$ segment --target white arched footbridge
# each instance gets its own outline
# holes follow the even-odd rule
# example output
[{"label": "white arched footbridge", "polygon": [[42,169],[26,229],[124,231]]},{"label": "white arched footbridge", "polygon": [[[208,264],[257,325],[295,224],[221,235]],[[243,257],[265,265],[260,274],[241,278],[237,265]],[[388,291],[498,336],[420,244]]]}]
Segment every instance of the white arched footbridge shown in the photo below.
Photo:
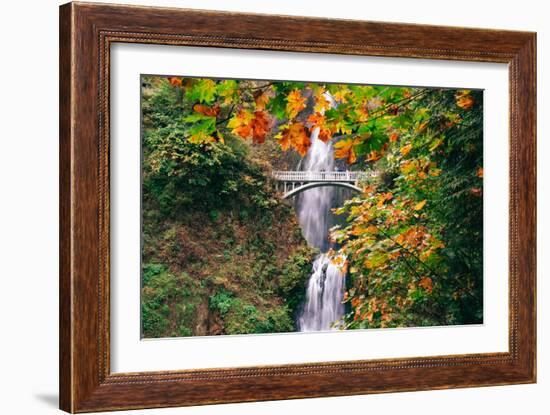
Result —
[{"label": "white arched footbridge", "polygon": [[343,172],[339,171],[273,171],[272,176],[275,181],[277,190],[283,192],[283,199],[290,198],[306,190],[317,187],[326,186],[335,186],[347,188],[359,192],[363,190],[358,186],[359,182],[373,175],[368,172],[346,171]]}]

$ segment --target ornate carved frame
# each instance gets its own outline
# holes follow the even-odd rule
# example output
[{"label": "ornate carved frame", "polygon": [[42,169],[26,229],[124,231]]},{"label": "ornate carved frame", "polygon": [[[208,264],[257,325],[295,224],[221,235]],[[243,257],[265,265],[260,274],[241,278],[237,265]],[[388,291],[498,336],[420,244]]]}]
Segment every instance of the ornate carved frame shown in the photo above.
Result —
[{"label": "ornate carved frame", "polygon": [[[60,408],[69,412],[81,412],[327,396],[524,383],[536,382],[535,292],[536,286],[536,33],[355,21],[80,3],[70,3],[60,7]],[[507,63],[509,67],[510,97],[510,187],[509,352],[397,359],[297,364],[277,366],[136,373],[110,373],[109,313],[109,75],[110,45],[116,42],[272,50]]]}]

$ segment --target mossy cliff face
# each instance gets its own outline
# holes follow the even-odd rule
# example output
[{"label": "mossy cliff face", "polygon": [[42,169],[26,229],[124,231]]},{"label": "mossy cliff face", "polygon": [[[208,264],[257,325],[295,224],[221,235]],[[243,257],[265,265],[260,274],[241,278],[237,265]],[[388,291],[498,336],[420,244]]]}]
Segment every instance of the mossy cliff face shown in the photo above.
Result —
[{"label": "mossy cliff face", "polygon": [[184,219],[164,224],[148,223],[145,229],[142,295],[142,324],[144,337],[159,337],[228,334],[264,333],[293,331],[296,312],[303,299],[306,284],[311,268],[312,250],[308,248],[302,236],[291,207],[284,203],[277,203],[271,210],[258,217],[241,218],[242,212],[237,211],[220,212],[214,220],[206,213],[197,212],[191,213]]}]

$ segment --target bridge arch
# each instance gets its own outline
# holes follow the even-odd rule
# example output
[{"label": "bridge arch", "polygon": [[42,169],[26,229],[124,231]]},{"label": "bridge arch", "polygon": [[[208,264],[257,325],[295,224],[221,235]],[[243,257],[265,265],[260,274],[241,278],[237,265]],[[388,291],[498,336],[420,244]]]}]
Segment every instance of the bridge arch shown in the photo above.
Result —
[{"label": "bridge arch", "polygon": [[287,199],[293,197],[302,192],[313,188],[327,186],[334,186],[346,188],[361,193],[362,189],[350,183],[345,182],[329,181],[326,182],[313,182],[307,183],[295,188],[283,195],[283,199]]}]

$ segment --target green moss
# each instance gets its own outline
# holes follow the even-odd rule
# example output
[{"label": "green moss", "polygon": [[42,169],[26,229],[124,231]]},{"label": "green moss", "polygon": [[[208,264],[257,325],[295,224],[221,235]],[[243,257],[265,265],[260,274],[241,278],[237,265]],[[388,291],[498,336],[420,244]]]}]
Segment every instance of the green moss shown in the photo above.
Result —
[{"label": "green moss", "polygon": [[220,291],[209,297],[209,305],[210,309],[214,311],[218,311],[222,316],[226,315],[233,305],[235,301],[233,294],[222,289]]},{"label": "green moss", "polygon": [[195,313],[203,288],[185,272],[177,275],[168,270],[164,264],[144,264],[143,269],[143,285],[141,301],[142,331],[143,336],[147,338],[191,335],[195,319]]},{"label": "green moss", "polygon": [[262,310],[257,308],[253,305],[239,299],[234,299],[224,321],[226,334],[246,334],[287,332],[293,330],[293,321],[290,316],[289,309],[285,306],[277,306]]}]

